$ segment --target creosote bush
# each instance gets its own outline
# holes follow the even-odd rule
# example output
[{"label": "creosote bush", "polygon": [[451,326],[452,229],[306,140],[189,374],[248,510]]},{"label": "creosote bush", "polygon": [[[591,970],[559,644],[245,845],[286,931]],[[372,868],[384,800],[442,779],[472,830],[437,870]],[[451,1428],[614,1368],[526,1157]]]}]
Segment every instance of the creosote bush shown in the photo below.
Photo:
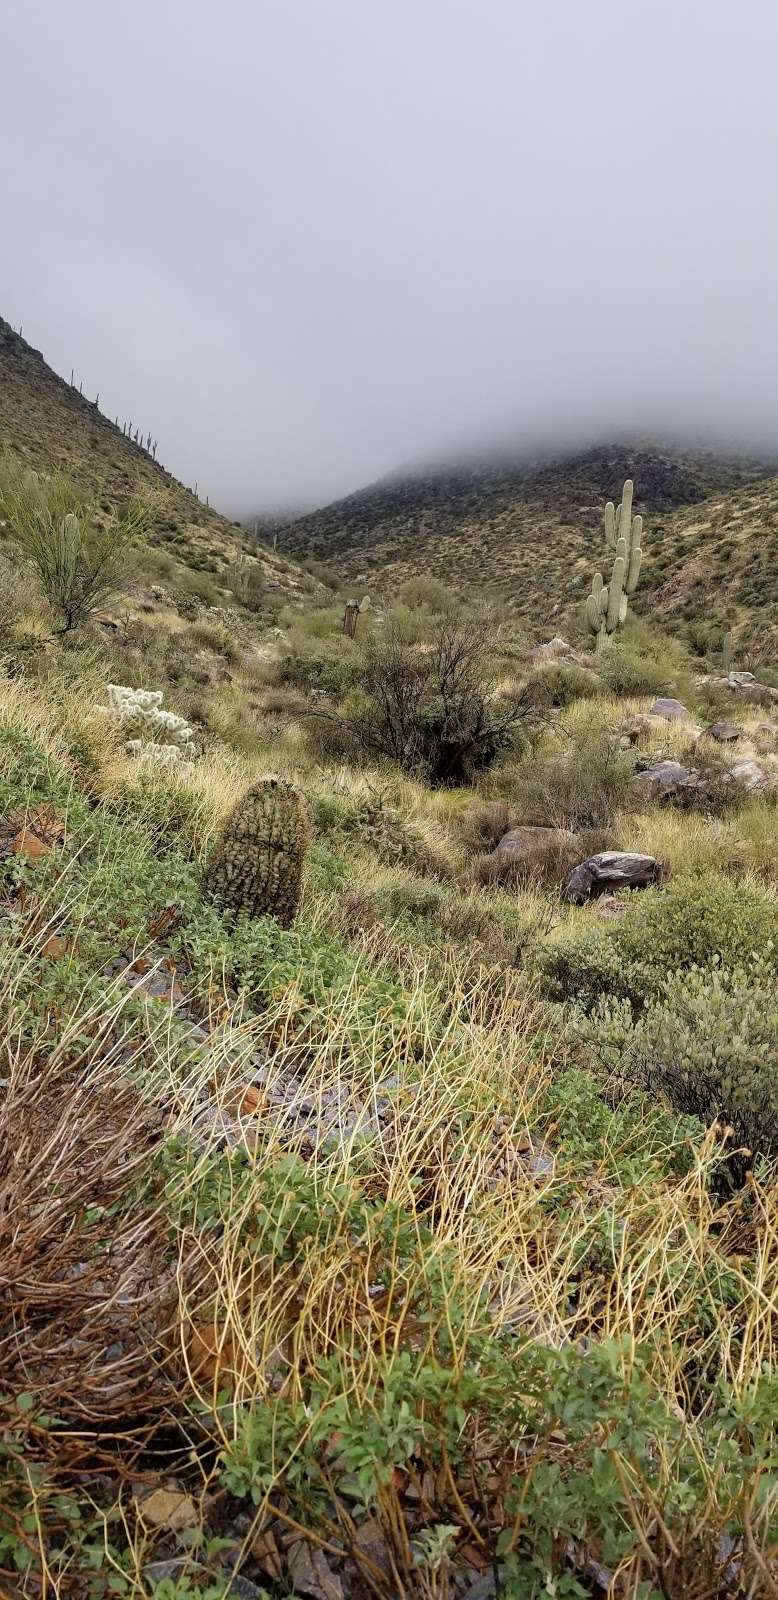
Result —
[{"label": "creosote bush", "polygon": [[227,821],[204,874],[203,885],[206,892],[231,917],[249,920],[270,915],[286,928],[292,925],[299,906],[305,857],[310,837],[310,826],[306,807],[301,795],[292,785],[272,777],[253,786],[237,804]]}]

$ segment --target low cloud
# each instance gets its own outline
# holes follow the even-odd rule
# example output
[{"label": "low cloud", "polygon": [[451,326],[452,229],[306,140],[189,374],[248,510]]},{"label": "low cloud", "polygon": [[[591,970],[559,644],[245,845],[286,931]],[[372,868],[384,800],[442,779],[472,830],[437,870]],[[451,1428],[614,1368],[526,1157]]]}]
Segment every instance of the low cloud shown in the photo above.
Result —
[{"label": "low cloud", "polygon": [[775,311],[778,8],[769,0],[558,0],[397,0],[389,7],[358,0],[222,0],[138,0],[129,8],[82,0],[55,8],[39,0],[10,0],[4,16],[6,129],[0,308],[66,375],[73,366],[104,407],[153,431],[166,464],[230,512],[324,502],[405,461],[515,437],[517,449],[637,431],[719,436],[753,449],[778,449],[778,370]]}]

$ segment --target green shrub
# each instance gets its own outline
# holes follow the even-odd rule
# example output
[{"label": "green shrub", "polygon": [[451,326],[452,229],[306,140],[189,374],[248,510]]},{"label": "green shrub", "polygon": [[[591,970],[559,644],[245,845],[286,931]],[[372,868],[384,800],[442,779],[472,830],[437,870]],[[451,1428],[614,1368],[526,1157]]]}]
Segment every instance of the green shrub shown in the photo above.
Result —
[{"label": "green shrub", "polygon": [[638,653],[626,642],[619,641],[610,644],[601,657],[600,671],[603,684],[614,695],[635,696],[645,694],[657,695],[669,692],[673,686],[673,673],[662,656],[646,656]]},{"label": "green shrub", "polygon": [[406,580],[400,587],[397,594],[397,599],[401,605],[411,610],[423,608],[436,615],[442,615],[457,604],[456,596],[441,580],[421,575]]},{"label": "green shrub", "polygon": [[661,993],[668,978],[677,972],[746,966],[756,952],[770,969],[778,972],[778,902],[765,890],[713,876],[675,880],[662,890],[648,890],[629,898],[622,918],[606,927],[584,920],[539,951],[536,962],[545,992],[555,1000],[573,1000],[586,1011],[592,1011],[603,997],[627,1000],[637,1012]]},{"label": "green shrub", "polygon": [[283,658],[278,669],[281,682],[306,693],[322,694],[333,700],[340,700],[355,686],[359,673],[359,655],[342,639],[304,642]]},{"label": "green shrub", "polygon": [[634,771],[632,759],[618,748],[607,733],[592,730],[561,748],[537,757],[522,770],[511,792],[511,802],[521,822],[534,825],[573,829],[604,829],[610,824],[616,812],[628,804]]},{"label": "green shrub", "polygon": [[566,664],[562,662],[550,662],[536,669],[529,678],[528,689],[531,696],[540,709],[546,706],[564,708],[578,700],[593,698],[601,692],[601,684],[596,674],[575,664]]},{"label": "green shrub", "polygon": [[663,985],[661,993],[637,1016],[628,1000],[602,1001],[590,1017],[581,1018],[575,1032],[589,1055],[603,1069],[637,1083],[644,1090],[663,1095],[677,1111],[695,1116],[708,1124],[716,1118],[732,1127],[736,1144],[767,1155],[778,1155],[778,998],[774,958],[755,955],[746,963],[728,969],[717,965],[676,975]]}]

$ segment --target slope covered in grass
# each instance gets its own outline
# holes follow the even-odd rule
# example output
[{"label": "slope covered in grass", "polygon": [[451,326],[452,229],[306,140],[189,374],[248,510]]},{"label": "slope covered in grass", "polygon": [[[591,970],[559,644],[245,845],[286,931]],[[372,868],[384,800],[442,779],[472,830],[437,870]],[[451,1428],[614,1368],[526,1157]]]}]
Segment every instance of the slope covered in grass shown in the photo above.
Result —
[{"label": "slope covered in grass", "polygon": [[[519,628],[503,629],[492,666],[497,693],[522,682],[539,714],[467,788],[440,788],[346,743],[333,717],[357,715],[365,693],[363,642],[400,622],[426,660],[439,624],[429,607],[362,619],[356,641],[343,638],[337,604],[278,616],[185,619],[159,605],[34,652],[18,649],[24,615],[6,633],[0,670],[0,924],[3,1205],[0,1209],[0,1573],[11,1594],[88,1597],[379,1597],[663,1595],[678,1600],[765,1593],[775,1586],[775,1155],[769,1122],[745,1183],[712,1101],[690,1108],[665,1075],[661,1089],[621,1058],[649,998],[677,1005],[672,974],[694,959],[704,1009],[720,969],[759,994],[778,910],[772,792],[742,792],[726,778],[740,754],[777,773],[778,750],[765,708],[739,702],[670,640],[637,628],[600,663],[532,666]],[[306,797],[315,832],[296,926],[226,922],[202,891],[201,872],[220,826],[247,784],[271,772],[294,782]],[[574,854],[604,846],[653,850],[672,871],[671,889],[620,901],[613,920],[563,902],[564,850],[525,874],[503,874],[491,852],[508,827],[542,822],[562,831]],[[165,704],[192,722],[197,753],[168,765],[127,750],[121,728],[104,710],[108,682],[165,689]],[[633,785],[639,765],[664,756],[705,767],[707,786],[690,808],[648,806]],[[750,1064],[772,1082],[775,1040],[764,1004],[743,1044]],[[680,724],[643,720],[635,744],[623,732],[660,692],[683,695],[691,716]],[[724,712],[742,726],[737,753],[719,749],[700,730]],[[634,1010],[596,1025],[603,994]]]}]

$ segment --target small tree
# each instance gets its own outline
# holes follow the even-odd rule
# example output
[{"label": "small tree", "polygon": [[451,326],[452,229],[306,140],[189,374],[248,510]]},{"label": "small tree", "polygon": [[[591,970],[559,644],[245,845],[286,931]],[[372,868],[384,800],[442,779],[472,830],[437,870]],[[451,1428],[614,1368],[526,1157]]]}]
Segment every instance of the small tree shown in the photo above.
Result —
[{"label": "small tree", "polygon": [[514,738],[519,728],[532,720],[534,710],[525,686],[500,695],[484,654],[484,627],[478,618],[454,610],[437,620],[429,644],[411,643],[401,626],[393,623],[384,635],[367,639],[361,678],[362,702],[349,718],[323,712],[314,713],[338,722],[371,754],[385,756],[436,786],[468,783],[477,771],[487,768]]},{"label": "small tree", "polygon": [[65,634],[82,623],[115,593],[132,540],[146,528],[147,508],[139,501],[133,501],[123,513],[113,512],[98,520],[93,509],[72,483],[61,474],[42,478],[26,467],[9,451],[0,458],[0,517],[6,525],[6,532],[32,567],[46,598],[60,618],[59,633]]}]

